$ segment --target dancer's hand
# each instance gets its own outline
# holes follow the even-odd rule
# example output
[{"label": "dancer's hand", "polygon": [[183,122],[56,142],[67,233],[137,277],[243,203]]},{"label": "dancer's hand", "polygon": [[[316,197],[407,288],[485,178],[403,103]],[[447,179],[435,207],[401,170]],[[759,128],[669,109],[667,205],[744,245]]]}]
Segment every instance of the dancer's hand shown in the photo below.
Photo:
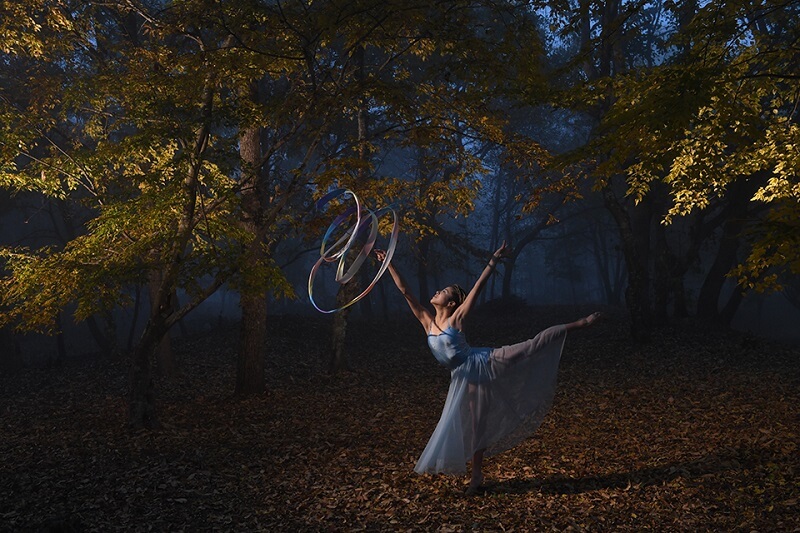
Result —
[{"label": "dancer's hand", "polygon": [[386,251],[384,250],[378,249],[374,249],[373,251],[377,259],[382,262],[385,260],[386,256]]},{"label": "dancer's hand", "polygon": [[504,240],[500,247],[494,252],[493,257],[497,259],[501,259],[510,255],[511,251],[511,247],[507,245],[506,241]]}]

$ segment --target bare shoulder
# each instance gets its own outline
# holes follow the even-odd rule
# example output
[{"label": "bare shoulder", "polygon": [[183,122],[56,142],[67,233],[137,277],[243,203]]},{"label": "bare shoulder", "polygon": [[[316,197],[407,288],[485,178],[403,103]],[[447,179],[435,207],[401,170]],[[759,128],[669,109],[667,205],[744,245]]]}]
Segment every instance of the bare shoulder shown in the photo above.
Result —
[{"label": "bare shoulder", "polygon": [[417,317],[422,326],[426,333],[430,332],[433,320],[433,316],[427,309],[423,308],[421,312]]},{"label": "bare shoulder", "polygon": [[450,318],[450,325],[455,329],[459,331],[463,331],[463,322],[467,312],[463,312],[461,307],[457,308],[453,314]]}]

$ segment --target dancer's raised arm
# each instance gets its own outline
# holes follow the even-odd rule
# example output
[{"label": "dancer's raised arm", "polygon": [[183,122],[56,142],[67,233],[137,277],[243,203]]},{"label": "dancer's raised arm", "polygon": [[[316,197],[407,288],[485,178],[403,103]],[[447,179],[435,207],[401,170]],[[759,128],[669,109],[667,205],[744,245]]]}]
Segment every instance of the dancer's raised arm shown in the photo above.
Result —
[{"label": "dancer's raised arm", "polygon": [[[404,279],[391,262],[388,267],[389,272],[395,284],[405,299],[416,318],[419,320],[426,332],[429,332],[433,318],[432,314],[426,309],[410,291]],[[375,249],[374,252],[377,258],[381,262],[385,260],[386,254],[384,250]]]},{"label": "dancer's raised arm", "polygon": [[511,252],[510,248],[504,240],[502,245],[494,252],[487,265],[482,272],[469,292],[461,305],[457,307],[453,314],[451,321],[454,328],[462,330],[462,321],[474,306],[482,290],[491,274],[500,260]]}]

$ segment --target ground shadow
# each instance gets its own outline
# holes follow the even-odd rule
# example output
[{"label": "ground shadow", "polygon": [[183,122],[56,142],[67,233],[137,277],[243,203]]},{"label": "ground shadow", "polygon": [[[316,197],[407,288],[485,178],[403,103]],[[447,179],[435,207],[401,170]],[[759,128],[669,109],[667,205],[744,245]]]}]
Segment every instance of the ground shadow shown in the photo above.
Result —
[{"label": "ground shadow", "polygon": [[779,459],[768,453],[771,457],[766,459],[762,450],[742,450],[734,450],[729,454],[712,454],[697,460],[639,469],[634,471],[582,477],[554,476],[543,478],[509,479],[495,483],[488,483],[485,487],[486,493],[514,493],[537,492],[552,494],[576,494],[605,489],[623,490],[665,484],[680,477],[691,479],[720,472],[752,468],[766,461]]}]

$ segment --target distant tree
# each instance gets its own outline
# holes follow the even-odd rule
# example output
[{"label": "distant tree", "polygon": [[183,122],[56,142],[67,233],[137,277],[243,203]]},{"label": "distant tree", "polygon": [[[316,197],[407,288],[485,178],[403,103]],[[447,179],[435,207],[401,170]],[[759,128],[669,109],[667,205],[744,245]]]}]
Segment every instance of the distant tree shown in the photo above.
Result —
[{"label": "distant tree", "polygon": [[[796,81],[800,74],[793,46],[800,34],[795,21],[800,13],[798,2],[711,2],[684,17],[673,40],[676,51],[674,58],[643,74],[630,76],[620,82],[617,98],[606,119],[631,142],[618,152],[616,164],[625,173],[631,197],[640,202],[662,181],[671,202],[661,222],[669,224],[676,218],[721,205],[721,237],[716,256],[700,294],[697,313],[729,322],[744,289],[777,287],[778,272],[800,274],[800,262],[797,250],[798,207],[797,182],[798,169],[797,142],[800,135],[795,116],[797,101]],[[719,296],[724,278],[731,273],[738,277],[739,288],[731,301],[719,308]],[[740,250],[745,250],[746,259],[739,265]],[[748,247],[742,247],[744,236],[748,236]]]},{"label": "distant tree", "polygon": [[[699,251],[716,237],[722,235],[697,310],[729,321],[740,294],[719,309],[720,282],[731,272],[739,276],[740,288],[766,286],[775,280],[773,269],[797,270],[796,250],[797,198],[791,191],[797,175],[795,106],[797,67],[791,43],[797,40],[797,2],[736,2],[682,3],[580,2],[576,11],[555,10],[563,36],[557,43],[565,43],[555,82],[557,102],[566,102],[588,128],[587,142],[561,159],[593,181],[617,224],[628,275],[626,297],[636,338],[645,338],[654,313],[662,317],[669,293],[674,294],[678,309],[686,308],[681,279],[699,259]],[[678,253],[665,231],[678,215],[686,218],[691,243]],[[751,236],[747,260],[735,269],[745,234]],[[700,214],[706,208],[714,213]]]},{"label": "distant tree", "polygon": [[570,108],[576,112],[578,119],[573,121],[587,131],[587,142],[569,151],[560,159],[572,165],[565,175],[570,180],[583,173],[592,179],[616,225],[627,274],[625,300],[631,316],[632,334],[637,339],[647,338],[652,316],[650,264],[651,245],[650,238],[654,204],[651,200],[635,205],[623,199],[625,188],[619,184],[620,173],[606,169],[616,159],[614,142],[624,144],[628,140],[606,126],[607,117],[617,97],[617,81],[627,74],[637,72],[645,64],[653,64],[663,41],[655,36],[663,34],[659,27],[663,4],[659,2],[650,3],[625,3],[614,0],[595,2],[581,0],[575,11],[558,10],[558,19],[565,37],[560,64],[556,65],[555,105]]},{"label": "distant tree", "polygon": [[792,279],[783,283],[783,289],[782,293],[787,300],[800,312],[800,277],[795,277]]},{"label": "distant tree", "polygon": [[[480,177],[488,171],[482,158],[488,145],[511,145],[519,152],[540,157],[544,154],[531,139],[513,135],[508,129],[507,106],[502,105],[503,98],[516,93],[514,76],[527,67],[521,58],[535,66],[540,48],[536,25],[511,2],[467,1],[418,9],[415,4],[402,2],[380,6],[382,24],[361,32],[363,49],[354,48],[353,69],[363,91],[364,104],[354,105],[354,128],[359,140],[355,148],[361,166],[339,181],[363,192],[373,205],[385,205],[387,200],[398,200],[405,235],[412,239],[421,291],[427,293],[427,266],[433,237],[459,256],[477,253],[474,247],[451,232],[443,221],[449,217],[466,215],[473,207],[481,185]],[[335,316],[334,359],[331,369],[343,367],[341,352],[347,312]],[[410,171],[398,172],[377,164],[378,155],[390,160],[392,155],[414,161]],[[345,294],[344,299],[349,300],[354,294]],[[353,287],[344,287],[343,295]]]}]

